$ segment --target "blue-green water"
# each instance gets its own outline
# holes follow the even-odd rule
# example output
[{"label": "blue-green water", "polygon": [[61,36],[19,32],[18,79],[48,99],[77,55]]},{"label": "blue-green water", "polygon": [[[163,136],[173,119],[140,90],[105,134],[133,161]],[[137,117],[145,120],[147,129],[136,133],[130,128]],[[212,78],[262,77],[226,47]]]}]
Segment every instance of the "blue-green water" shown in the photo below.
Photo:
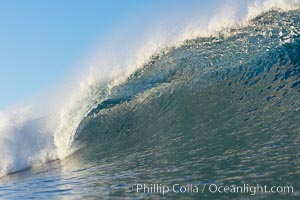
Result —
[{"label": "blue-green water", "polygon": [[[108,95],[101,85],[102,99],[98,100],[98,105],[83,119],[77,131],[74,145],[84,146],[67,158],[36,166],[17,173],[2,177],[0,181],[0,197],[4,199],[62,199],[155,199],[159,198],[182,199],[300,199],[300,77],[300,10],[286,12],[271,11],[255,18],[245,27],[232,28],[229,35],[221,33],[217,36],[191,40],[152,57],[151,61],[131,75],[124,83],[113,88]],[[227,186],[237,186],[242,185],[293,186],[293,193],[288,193],[230,194],[212,193],[207,189],[196,193],[188,192],[182,193],[170,192],[164,195],[151,193],[136,192],[136,184],[160,184],[172,187],[175,183],[184,186],[191,184],[201,189],[212,184]]]}]

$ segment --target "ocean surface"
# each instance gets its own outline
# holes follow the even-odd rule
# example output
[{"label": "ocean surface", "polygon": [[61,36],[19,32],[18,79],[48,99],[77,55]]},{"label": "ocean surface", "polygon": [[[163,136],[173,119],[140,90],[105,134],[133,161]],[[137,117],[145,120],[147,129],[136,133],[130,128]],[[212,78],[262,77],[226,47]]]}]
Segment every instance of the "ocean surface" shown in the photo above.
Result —
[{"label": "ocean surface", "polygon": [[[255,17],[246,25],[232,27],[211,37],[199,37],[185,41],[181,45],[167,48],[152,56],[150,60],[119,84],[111,85],[109,81],[100,83],[91,89],[92,98],[83,117],[74,116],[73,121],[78,122],[76,126],[70,128],[75,134],[66,136],[64,134],[71,131],[62,124],[55,133],[55,145],[66,142],[73,149],[72,153],[62,153],[54,159],[47,155],[40,163],[35,157],[52,148],[47,133],[40,137],[47,119],[41,118],[5,130],[12,132],[30,132],[34,129],[39,133],[23,139],[22,143],[16,143],[15,137],[6,139],[1,136],[0,141],[2,153],[1,157],[0,199],[179,199],[300,199],[300,9],[294,9],[289,11],[271,10]],[[227,186],[242,185],[293,186],[293,193],[261,193],[253,195],[249,193],[231,194],[212,193],[207,191],[177,193],[172,191],[166,194],[146,192],[136,192],[137,184],[160,184],[172,187],[175,183],[181,186],[193,185],[202,188],[211,184]],[[30,151],[26,149],[26,144],[32,147]],[[64,146],[60,152],[67,152]],[[80,104],[74,110],[84,106]],[[11,156],[12,147],[15,153]]]}]

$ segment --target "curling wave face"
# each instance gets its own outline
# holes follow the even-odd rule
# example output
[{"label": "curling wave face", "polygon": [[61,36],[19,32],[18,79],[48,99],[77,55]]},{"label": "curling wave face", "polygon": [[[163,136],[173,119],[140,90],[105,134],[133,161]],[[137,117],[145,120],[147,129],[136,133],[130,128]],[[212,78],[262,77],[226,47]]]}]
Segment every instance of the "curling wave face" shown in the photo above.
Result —
[{"label": "curling wave face", "polygon": [[[183,45],[166,50],[152,57],[150,61],[127,78],[125,82],[111,88],[107,87],[102,90],[101,99],[80,123],[76,133],[76,138],[94,139],[102,133],[94,133],[94,128],[106,132],[122,132],[127,130],[128,121],[113,120],[110,118],[130,114],[134,114],[133,125],[138,127],[146,122],[137,122],[145,118],[149,122],[149,126],[159,125],[155,123],[152,124],[150,118],[159,115],[167,120],[175,121],[185,113],[176,113],[191,107],[200,111],[185,112],[192,118],[197,118],[201,121],[208,121],[208,116],[201,120],[201,115],[218,115],[217,119],[230,114],[235,118],[244,115],[245,123],[258,117],[262,117],[267,113],[274,116],[276,120],[276,113],[270,113],[274,111],[290,112],[296,114],[299,108],[299,58],[299,10],[284,12],[274,10],[257,17],[246,27],[230,29],[230,37],[220,33],[217,37],[199,38],[186,41]],[[230,109],[236,109],[229,113],[224,112],[229,108],[221,102],[226,99],[229,101]],[[210,104],[217,106],[222,110],[207,110]],[[117,131],[110,130],[119,126],[124,127]],[[190,126],[196,126],[199,124],[189,122]],[[167,111],[178,114],[170,116]],[[89,136],[88,130],[94,134]],[[106,118],[111,120],[103,122]],[[145,110],[150,108],[152,112]],[[223,123],[229,123],[226,119]],[[294,120],[286,120],[292,123]],[[243,117],[238,120],[243,121]],[[132,132],[131,128],[127,131]],[[126,119],[130,118],[122,116]]]}]

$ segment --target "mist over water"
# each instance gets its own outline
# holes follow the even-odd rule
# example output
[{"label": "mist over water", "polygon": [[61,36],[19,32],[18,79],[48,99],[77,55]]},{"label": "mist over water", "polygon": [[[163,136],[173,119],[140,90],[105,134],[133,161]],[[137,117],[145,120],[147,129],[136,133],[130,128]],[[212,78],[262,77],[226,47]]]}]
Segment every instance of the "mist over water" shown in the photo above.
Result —
[{"label": "mist over water", "polygon": [[[9,198],[18,198],[19,193],[4,192],[31,185],[31,189],[23,195],[31,198],[30,190],[39,192],[39,198],[58,195],[90,198],[102,197],[127,198],[151,198],[151,196],[133,193],[131,186],[136,183],[199,184],[211,183],[233,185],[246,184],[293,185],[296,191],[289,198],[299,197],[299,132],[299,92],[300,14],[298,1],[259,1],[241,5],[230,5],[222,6],[206,21],[182,21],[182,25],[169,30],[167,24],[165,29],[158,29],[148,33],[138,41],[129,40],[125,46],[116,46],[108,47],[107,54],[103,51],[77,83],[49,108],[56,108],[44,115],[37,115],[33,106],[0,113],[0,175],[4,176],[1,180],[0,195]],[[178,195],[173,193],[167,196],[171,198],[198,198],[199,194],[193,195]],[[206,198],[232,198],[232,196],[219,196],[206,193],[199,195]],[[281,196],[263,194],[257,197],[275,199]],[[31,169],[12,175],[6,175],[31,166]]]}]

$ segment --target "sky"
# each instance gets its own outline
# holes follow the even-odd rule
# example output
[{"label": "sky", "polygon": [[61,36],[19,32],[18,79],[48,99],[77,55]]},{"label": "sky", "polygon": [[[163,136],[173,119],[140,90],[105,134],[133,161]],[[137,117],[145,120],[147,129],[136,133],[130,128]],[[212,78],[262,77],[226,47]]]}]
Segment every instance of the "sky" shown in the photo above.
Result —
[{"label": "sky", "polygon": [[[71,73],[85,55],[89,53],[101,38],[107,38],[119,23],[129,22],[133,19],[141,21],[145,19],[139,19],[138,13],[144,13],[141,18],[147,16],[149,21],[158,12],[172,12],[169,8],[181,6],[184,10],[185,1],[133,0],[120,1],[112,0],[91,0],[87,1],[79,0],[48,0],[44,1],[34,0],[20,1],[22,0],[1,0],[0,3],[0,99],[0,110],[12,105],[34,94],[41,92]],[[207,5],[206,1],[190,1],[189,3],[199,2],[205,8]],[[210,6],[214,4],[210,2]]]}]

